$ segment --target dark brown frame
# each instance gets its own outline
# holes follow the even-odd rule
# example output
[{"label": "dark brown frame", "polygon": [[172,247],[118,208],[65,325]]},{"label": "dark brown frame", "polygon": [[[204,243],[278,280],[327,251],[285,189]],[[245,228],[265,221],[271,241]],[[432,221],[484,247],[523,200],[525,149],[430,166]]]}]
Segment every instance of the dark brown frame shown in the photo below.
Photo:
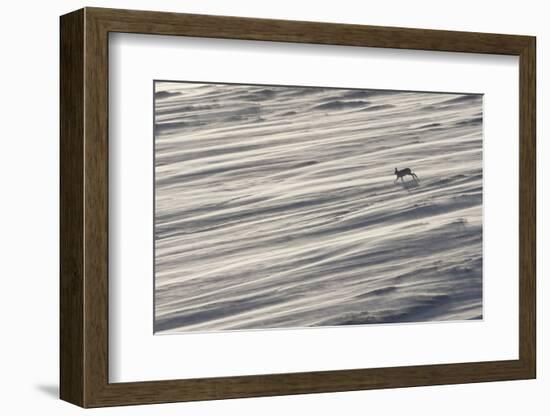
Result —
[{"label": "dark brown frame", "polygon": [[[536,321],[535,312],[536,216],[535,117],[536,95],[535,85],[536,41],[534,37],[524,36],[291,21],[92,8],[85,8],[63,16],[60,21],[61,37],[60,63],[61,67],[60,120],[61,137],[60,296],[60,395],[62,399],[83,407],[91,407],[325,392],[536,378]],[[511,55],[519,56],[520,74],[519,132],[520,174],[519,199],[520,260],[519,271],[519,359],[515,360],[298,373],[123,383],[109,383],[108,376],[108,46],[108,32],[117,32],[357,46]]]}]

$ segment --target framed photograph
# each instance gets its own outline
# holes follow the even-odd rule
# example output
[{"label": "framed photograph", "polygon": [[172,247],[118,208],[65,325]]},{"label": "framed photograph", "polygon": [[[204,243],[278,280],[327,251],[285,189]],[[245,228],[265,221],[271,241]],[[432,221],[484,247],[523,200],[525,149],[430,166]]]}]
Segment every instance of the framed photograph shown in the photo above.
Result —
[{"label": "framed photograph", "polygon": [[61,139],[60,398],[83,407],[93,407],[527,379],[536,377],[535,288],[536,209],[535,144],[535,37],[92,8],[84,8],[61,17]]}]

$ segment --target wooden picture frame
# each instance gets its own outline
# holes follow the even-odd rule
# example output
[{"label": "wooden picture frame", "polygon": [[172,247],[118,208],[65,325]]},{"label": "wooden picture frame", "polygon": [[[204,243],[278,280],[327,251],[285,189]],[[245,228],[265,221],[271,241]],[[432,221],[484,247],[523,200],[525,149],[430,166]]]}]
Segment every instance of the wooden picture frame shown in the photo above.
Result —
[{"label": "wooden picture frame", "polygon": [[[61,173],[60,310],[60,395],[62,399],[83,407],[93,407],[342,391],[536,378],[535,269],[536,238],[535,61],[535,37],[523,36],[336,24],[92,8],[86,8],[62,16],[60,21],[61,109]],[[519,248],[519,360],[514,360],[297,373],[122,383],[110,383],[108,377],[108,221],[108,36],[110,32],[340,45],[508,55],[518,56],[520,69],[519,115],[520,125]]]}]

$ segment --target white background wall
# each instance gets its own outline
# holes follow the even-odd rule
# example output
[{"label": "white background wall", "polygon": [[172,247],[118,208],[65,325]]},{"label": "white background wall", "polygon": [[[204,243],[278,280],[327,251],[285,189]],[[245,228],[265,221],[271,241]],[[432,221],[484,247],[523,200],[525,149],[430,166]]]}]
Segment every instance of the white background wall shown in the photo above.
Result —
[{"label": "white background wall", "polygon": [[513,415],[517,414],[546,415],[550,408],[550,362],[544,353],[550,331],[543,331],[547,310],[543,302],[550,299],[550,286],[544,283],[544,244],[550,237],[549,223],[543,219],[543,210],[548,208],[548,189],[542,190],[550,171],[543,166],[550,158],[550,148],[543,136],[544,103],[550,100],[545,63],[550,54],[550,30],[545,2],[532,0],[514,1],[385,1],[372,2],[347,0],[310,2],[293,0],[263,1],[244,0],[218,1],[212,0],[174,1],[164,0],[88,1],[53,0],[46,2],[14,1],[4,2],[0,22],[1,38],[0,87],[0,183],[2,190],[0,204],[0,309],[2,340],[0,344],[0,411],[4,414],[44,414],[67,415],[77,414],[83,410],[58,400],[58,86],[58,16],[83,6],[96,6],[273,18],[537,35],[538,39],[538,260],[539,359],[537,380],[298,396],[92,410],[88,414],[222,415],[337,414],[371,414],[446,415],[484,414]]}]

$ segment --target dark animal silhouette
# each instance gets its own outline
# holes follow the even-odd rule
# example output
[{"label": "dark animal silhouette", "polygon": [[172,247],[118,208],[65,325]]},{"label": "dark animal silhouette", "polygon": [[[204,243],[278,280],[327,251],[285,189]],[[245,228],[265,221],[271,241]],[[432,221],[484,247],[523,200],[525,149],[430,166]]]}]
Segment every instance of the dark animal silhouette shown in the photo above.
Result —
[{"label": "dark animal silhouette", "polygon": [[406,168],[399,170],[396,167],[394,173],[396,175],[396,179],[395,179],[394,183],[397,182],[397,181],[400,177],[402,181],[404,176],[408,175],[412,176],[414,180],[418,182],[419,180],[416,174],[412,172],[410,168]]}]

